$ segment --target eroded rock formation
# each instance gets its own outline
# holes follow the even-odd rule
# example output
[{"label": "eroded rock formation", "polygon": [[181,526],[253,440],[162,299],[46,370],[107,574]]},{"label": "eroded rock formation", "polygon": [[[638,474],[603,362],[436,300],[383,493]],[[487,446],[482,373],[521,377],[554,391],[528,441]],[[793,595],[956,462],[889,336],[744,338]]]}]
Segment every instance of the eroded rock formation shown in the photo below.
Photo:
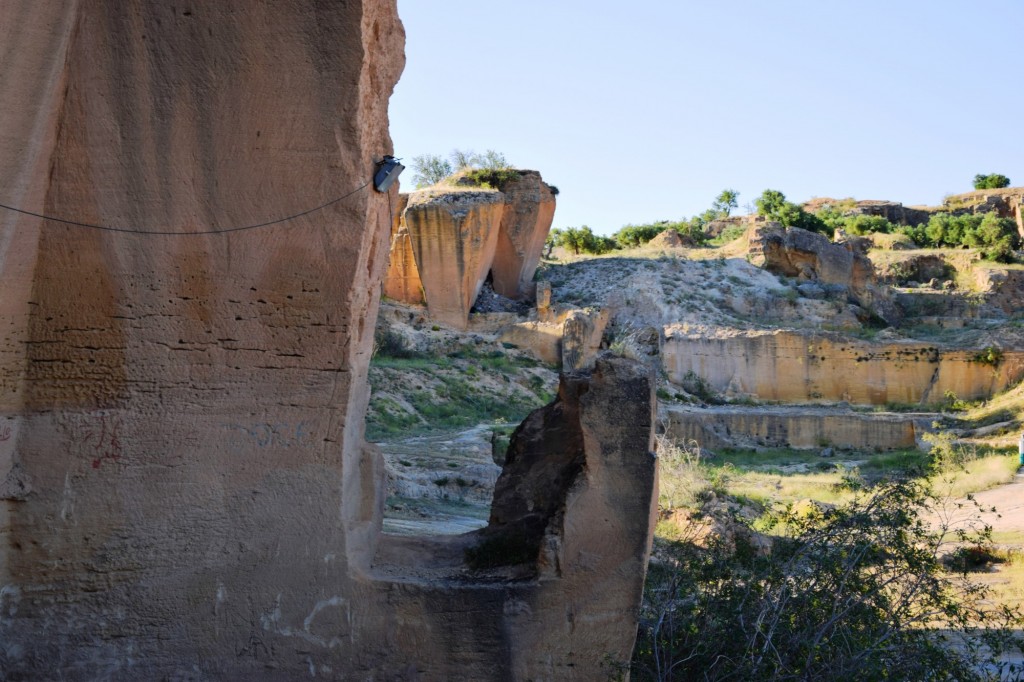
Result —
[{"label": "eroded rock formation", "polygon": [[384,294],[400,302],[426,305],[435,321],[463,330],[467,329],[469,313],[485,281],[490,277],[494,292],[512,299],[532,299],[535,293],[532,279],[539,264],[545,240],[550,229],[555,209],[555,194],[535,170],[518,170],[518,179],[504,182],[500,191],[480,188],[464,182],[451,186],[413,192],[407,197],[392,239],[391,261],[384,280]]},{"label": "eroded rock formation", "polygon": [[920,435],[927,432],[930,424],[938,416],[933,414],[874,414],[834,408],[794,407],[747,407],[725,406],[706,408],[667,405],[660,416],[667,435],[677,442],[686,443],[694,441],[705,449],[767,447],[811,448],[834,447],[875,451],[914,448]]},{"label": "eroded rock formation", "polygon": [[[403,66],[402,36],[394,2],[73,2],[10,0],[0,4],[0,193],[4,204],[82,222],[172,235],[100,231],[0,211],[0,676],[7,679],[597,679],[604,655],[628,656],[647,538],[637,517],[615,506],[628,497],[635,511],[650,500],[651,469],[616,476],[636,449],[642,426],[608,432],[609,415],[620,409],[611,377],[590,391],[616,408],[587,408],[590,394],[581,397],[589,486],[574,492],[564,526],[562,578],[500,587],[472,581],[433,582],[420,557],[413,564],[377,564],[383,477],[379,455],[363,445],[367,369],[394,200],[367,187],[377,160],[389,151],[387,100]],[[201,233],[275,220],[345,196],[322,210],[258,229],[210,235]],[[609,476],[617,496],[606,499],[598,487]]]},{"label": "eroded rock formation", "polygon": [[902,317],[887,289],[877,285],[874,267],[866,253],[869,241],[861,239],[852,239],[842,243],[833,243],[822,235],[798,228],[784,228],[776,222],[753,224],[749,230],[750,262],[777,274],[839,286],[846,287],[852,300],[891,324],[897,324]]},{"label": "eroded rock formation", "polygon": [[497,191],[471,190],[437,192],[428,190],[410,194],[403,217],[427,307],[433,320],[460,329],[467,328],[469,313],[491,267],[504,205],[503,195]]}]

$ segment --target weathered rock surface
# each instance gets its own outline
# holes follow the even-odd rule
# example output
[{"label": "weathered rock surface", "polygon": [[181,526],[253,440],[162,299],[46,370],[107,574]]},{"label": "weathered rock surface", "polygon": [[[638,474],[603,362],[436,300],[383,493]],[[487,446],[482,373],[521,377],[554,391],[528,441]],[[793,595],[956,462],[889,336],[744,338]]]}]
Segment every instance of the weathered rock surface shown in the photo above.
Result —
[{"label": "weathered rock surface", "polygon": [[993,306],[1007,315],[1015,315],[1024,311],[1024,271],[995,266],[975,269],[976,285],[981,292],[986,304]]},{"label": "weathered rock surface", "polygon": [[470,311],[492,266],[505,199],[501,193],[487,190],[437,191],[426,190],[410,194],[408,205],[403,215],[430,316],[435,321],[460,329],[466,329]]},{"label": "weathered rock surface", "polygon": [[[371,564],[379,546],[384,475],[378,454],[363,445],[367,368],[390,229],[389,197],[367,187],[324,209],[266,228],[217,235],[161,236],[90,230],[0,212],[0,674],[5,679],[212,679],[293,680],[308,676],[342,679],[571,679],[569,664],[579,663],[579,679],[599,679],[602,656],[629,657],[649,527],[636,516],[649,501],[654,467],[632,459],[643,424],[608,432],[623,386],[610,376],[580,401],[587,456],[586,486],[572,491],[563,529],[563,579],[504,587],[474,582],[431,584],[415,563],[384,573]],[[375,160],[392,150],[387,130],[387,100],[403,66],[402,33],[394,2],[173,3],[158,0],[117,4],[11,0],[0,4],[0,92],[0,192],[5,203],[82,222],[187,233],[261,223],[308,209],[357,189],[371,178]]]},{"label": "weathered rock surface", "polygon": [[834,335],[792,331],[753,332],[717,337],[693,335],[669,328],[662,353],[665,370],[672,381],[681,385],[689,372],[704,379],[712,390],[729,395],[795,402],[822,400],[851,402],[855,404],[916,403],[925,404],[941,402],[948,390],[963,399],[985,399],[1024,378],[1024,351],[1005,351],[997,367],[976,360],[979,350],[949,350],[938,346],[912,342],[875,343],[844,339]]},{"label": "weathered rock surface", "polygon": [[512,298],[532,298],[534,294],[532,280],[540,261],[545,241],[552,224],[556,201],[552,188],[543,181],[539,172],[531,170],[519,170],[519,179],[502,185],[500,189],[505,198],[505,207],[502,215],[500,230],[493,261],[493,286],[497,293]]},{"label": "weathered rock surface", "polygon": [[409,194],[399,194],[397,209],[393,221],[389,254],[389,264],[384,278],[383,293],[386,297],[399,301],[416,304],[425,304],[424,290],[414,253],[412,239],[403,217],[409,198]]},{"label": "weathered rock surface", "polygon": [[700,447],[707,449],[765,447],[819,448],[826,444],[836,447],[866,450],[891,450],[915,447],[920,434],[938,415],[890,414],[862,413],[847,409],[803,407],[738,407],[730,406],[702,408],[668,405],[662,408],[660,415],[667,436],[678,442],[696,441]]},{"label": "weathered rock surface", "polygon": [[604,331],[610,318],[610,310],[606,308],[600,309],[578,309],[569,311],[564,320],[561,344],[561,357],[563,371],[571,371],[590,367],[596,357]]},{"label": "weathered rock surface", "polygon": [[873,265],[865,253],[870,242],[863,239],[854,239],[841,243],[833,243],[822,235],[798,228],[784,228],[777,223],[752,224],[748,234],[750,246],[750,262],[777,274],[834,285],[847,287],[851,298],[858,304],[874,313],[891,324],[899,323],[901,316],[888,291],[877,284]]}]

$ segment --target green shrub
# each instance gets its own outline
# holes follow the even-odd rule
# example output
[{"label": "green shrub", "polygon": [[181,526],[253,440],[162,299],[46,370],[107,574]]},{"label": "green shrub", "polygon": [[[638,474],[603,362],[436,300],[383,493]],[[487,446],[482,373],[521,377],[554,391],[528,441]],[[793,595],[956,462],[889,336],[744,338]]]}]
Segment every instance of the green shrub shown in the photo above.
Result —
[{"label": "green shrub", "polygon": [[801,207],[788,201],[783,193],[777,190],[766,189],[759,198],[755,200],[758,215],[779,223],[785,227],[795,227],[823,234],[831,237],[832,229],[822,219],[815,215],[807,212]]},{"label": "green shrub", "polygon": [[993,173],[988,175],[978,174],[974,176],[973,185],[975,190],[988,189],[996,189],[1010,187],[1010,179],[1005,175]]},{"label": "green shrub", "polygon": [[973,582],[966,573],[949,574],[939,554],[945,542],[956,540],[984,552],[990,545],[990,531],[973,532],[939,521],[933,524],[929,509],[948,503],[919,481],[884,482],[868,492],[862,489],[851,502],[831,507],[803,504],[767,514],[766,526],[780,533],[769,553],[758,550],[751,527],[737,517],[734,544],[715,540],[705,547],[679,542],[667,544],[649,572],[631,671],[634,680],[986,680],[1021,671],[1019,665],[1005,664],[1001,653],[1021,650],[1013,634],[1024,622],[1018,609],[987,603],[988,588]]},{"label": "green shrub", "polygon": [[1006,218],[1000,218],[994,212],[981,215],[962,215],[956,216],[946,213],[940,213],[932,216],[925,226],[913,228],[906,228],[902,230],[918,244],[936,247],[959,247],[978,248],[984,259],[1008,263],[1014,259],[1014,250],[1020,247],[1020,238],[1014,221]]}]

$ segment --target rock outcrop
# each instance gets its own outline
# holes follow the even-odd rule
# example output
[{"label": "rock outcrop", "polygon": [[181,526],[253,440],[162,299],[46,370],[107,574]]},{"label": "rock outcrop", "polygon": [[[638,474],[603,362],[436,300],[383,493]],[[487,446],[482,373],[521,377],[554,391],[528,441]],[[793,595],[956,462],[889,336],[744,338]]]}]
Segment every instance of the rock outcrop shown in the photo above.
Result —
[{"label": "rock outcrop", "polygon": [[[433,581],[420,552],[413,564],[380,563],[392,542],[379,534],[384,480],[380,457],[363,443],[367,371],[395,198],[369,188],[375,162],[392,150],[387,128],[387,101],[403,66],[402,31],[394,1],[325,3],[309,0],[103,3],[9,0],[1,4],[0,192],[4,203],[70,220],[151,234],[88,229],[4,211],[0,217],[0,676],[6,679],[212,679],[291,680],[303,677],[388,680],[542,679],[599,679],[603,656],[625,659],[632,641],[650,523],[638,517],[649,502],[654,468],[642,452],[645,423],[617,422],[633,378],[615,365],[597,375],[579,404],[588,467],[565,509],[561,577],[541,584]],[[300,217],[250,230],[201,235],[296,215]]]},{"label": "rock outcrop", "polygon": [[545,183],[537,171],[521,170],[518,179],[501,185],[500,190],[505,197],[505,204],[492,268],[494,289],[498,294],[516,299],[533,297],[533,277],[539,264],[545,241],[552,225],[556,201],[551,187]]},{"label": "rock outcrop", "polygon": [[870,241],[862,239],[852,239],[842,243],[833,243],[822,235],[798,228],[784,228],[777,223],[769,222],[762,224],[753,224],[749,230],[750,262],[777,274],[839,286],[846,287],[852,300],[891,324],[899,323],[901,315],[890,294],[884,287],[877,284],[873,265],[865,253]]},{"label": "rock outcrop", "polygon": [[425,191],[410,194],[403,217],[425,300],[431,319],[458,329],[466,329],[469,314],[492,265],[504,203],[504,195],[494,190]]},{"label": "rock outcrop", "polygon": [[669,328],[662,352],[664,367],[670,379],[681,386],[688,375],[701,377],[711,390],[727,395],[793,402],[820,401],[845,401],[857,404],[881,405],[886,403],[929,404],[942,402],[948,390],[963,400],[986,399],[1024,378],[1024,351],[1004,351],[996,366],[981,359],[982,350],[952,350],[917,342],[897,342],[883,343],[850,340],[834,335],[793,331],[747,332],[717,338],[688,334]]},{"label": "rock outcrop", "polygon": [[518,179],[503,182],[501,191],[480,188],[463,179],[453,185],[414,192],[406,197],[392,239],[390,264],[384,280],[384,295],[403,303],[426,304],[435,321],[463,330],[467,329],[470,310],[485,281],[490,280],[495,293],[511,299],[534,299],[533,279],[555,211],[555,194],[535,170],[518,170]]}]

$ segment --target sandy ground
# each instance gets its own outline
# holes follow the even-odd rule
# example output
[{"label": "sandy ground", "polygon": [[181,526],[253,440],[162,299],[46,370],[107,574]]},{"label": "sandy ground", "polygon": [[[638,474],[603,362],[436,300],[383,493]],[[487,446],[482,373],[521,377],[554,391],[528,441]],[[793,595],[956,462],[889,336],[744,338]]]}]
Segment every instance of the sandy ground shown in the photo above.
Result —
[{"label": "sandy ground", "polygon": [[991,526],[997,538],[1019,534],[1020,541],[1014,544],[1019,545],[1024,542],[1024,470],[1020,470],[1012,482],[981,492],[975,493],[974,498],[984,510],[980,515],[983,522]]}]

